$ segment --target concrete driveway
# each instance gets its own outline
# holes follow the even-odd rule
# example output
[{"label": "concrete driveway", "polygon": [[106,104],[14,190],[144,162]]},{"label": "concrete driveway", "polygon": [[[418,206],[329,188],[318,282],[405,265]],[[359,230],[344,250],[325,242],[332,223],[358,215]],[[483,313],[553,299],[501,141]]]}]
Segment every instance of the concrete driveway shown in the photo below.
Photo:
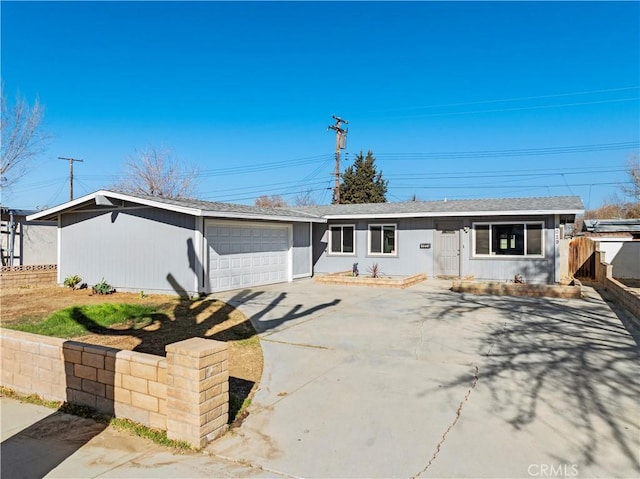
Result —
[{"label": "concrete driveway", "polygon": [[321,285],[308,280],[233,293],[222,297],[249,315],[261,337],[265,363],[264,377],[243,425],[208,447],[209,453],[227,460],[256,466],[277,475],[305,477],[634,477],[640,476],[640,367],[638,346],[615,312],[590,288],[582,301],[462,295],[448,291],[449,282],[430,280],[406,290],[397,290]]}]

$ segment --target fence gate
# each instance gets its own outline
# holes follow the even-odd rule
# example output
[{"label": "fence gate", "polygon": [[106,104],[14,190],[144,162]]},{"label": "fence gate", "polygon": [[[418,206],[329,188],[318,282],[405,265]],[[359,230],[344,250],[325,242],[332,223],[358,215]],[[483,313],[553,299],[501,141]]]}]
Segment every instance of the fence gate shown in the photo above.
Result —
[{"label": "fence gate", "polygon": [[595,279],[595,247],[596,243],[592,239],[585,237],[579,237],[571,240],[569,247],[569,276]]}]

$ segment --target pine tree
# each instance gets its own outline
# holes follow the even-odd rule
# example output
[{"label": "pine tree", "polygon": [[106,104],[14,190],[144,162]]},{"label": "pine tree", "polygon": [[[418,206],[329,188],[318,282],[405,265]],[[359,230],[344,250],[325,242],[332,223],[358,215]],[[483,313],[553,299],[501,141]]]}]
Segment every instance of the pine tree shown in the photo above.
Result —
[{"label": "pine tree", "polygon": [[368,203],[382,203],[387,201],[386,197],[388,182],[382,178],[382,172],[377,172],[375,164],[375,159],[372,152],[368,151],[366,158],[361,151],[356,157],[353,165],[347,167],[342,175],[342,181],[340,185],[340,203],[345,204]]}]

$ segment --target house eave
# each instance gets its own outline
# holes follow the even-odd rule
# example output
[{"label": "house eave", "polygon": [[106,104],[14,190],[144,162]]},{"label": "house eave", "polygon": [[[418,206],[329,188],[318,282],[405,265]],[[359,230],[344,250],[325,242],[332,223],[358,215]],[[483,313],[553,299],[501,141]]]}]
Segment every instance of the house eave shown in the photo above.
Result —
[{"label": "house eave", "polygon": [[[72,213],[91,201],[101,197],[115,200],[126,201],[144,206],[176,212],[198,217],[240,219],[287,222],[311,222],[326,223],[326,219],[314,216],[293,216],[260,214],[236,212],[224,212],[212,210],[205,210],[198,208],[191,208],[162,202],[127,194],[105,190],[100,190],[52,208],[34,214],[27,217],[28,221],[54,219],[62,213]],[[106,211],[121,210],[127,207],[114,206],[92,211]]]},{"label": "house eave", "polygon": [[583,214],[585,210],[514,210],[512,211],[472,211],[450,212],[422,212],[400,213],[362,214],[342,214],[329,214],[322,216],[328,220],[346,220],[369,219],[417,218],[428,217],[459,217],[482,216],[523,216],[564,215],[576,215]]},{"label": "house eave", "polygon": [[288,222],[319,223],[326,223],[327,219],[320,217],[300,217],[272,215],[263,215],[246,213],[224,212],[200,210],[197,216],[201,216],[207,218],[241,219],[251,220]]}]

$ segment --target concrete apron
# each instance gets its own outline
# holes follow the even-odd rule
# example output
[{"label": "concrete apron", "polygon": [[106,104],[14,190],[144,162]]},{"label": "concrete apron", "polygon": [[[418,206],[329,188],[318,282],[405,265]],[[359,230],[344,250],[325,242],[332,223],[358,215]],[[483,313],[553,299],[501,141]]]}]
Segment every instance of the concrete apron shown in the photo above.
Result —
[{"label": "concrete apron", "polygon": [[265,362],[263,378],[244,425],[209,446],[208,451],[220,457],[246,462],[268,471],[298,477],[521,477],[577,476],[582,477],[637,477],[640,471],[639,376],[637,347],[608,306],[595,294],[586,300],[556,300],[462,295],[448,291],[449,282],[431,280],[404,291],[321,285],[308,281],[231,293],[222,297],[245,312],[260,333]]}]

